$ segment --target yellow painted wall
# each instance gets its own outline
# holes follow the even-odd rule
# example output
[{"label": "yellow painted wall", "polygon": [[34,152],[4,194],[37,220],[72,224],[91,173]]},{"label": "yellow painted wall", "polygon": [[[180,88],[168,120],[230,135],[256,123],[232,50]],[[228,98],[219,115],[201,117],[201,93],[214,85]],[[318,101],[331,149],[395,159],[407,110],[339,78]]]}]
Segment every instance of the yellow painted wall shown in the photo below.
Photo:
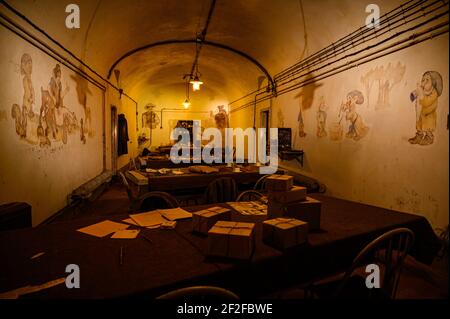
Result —
[{"label": "yellow painted wall", "polygon": [[[448,34],[376,60],[319,82],[312,86],[296,90],[273,99],[272,122],[273,127],[292,127],[293,148],[305,150],[305,163],[303,168],[297,161],[283,162],[282,164],[305,175],[311,176],[326,184],[328,194],[337,197],[401,211],[425,216],[435,228],[448,226],[449,200],[448,196],[449,186],[449,138],[447,126],[448,106]],[[431,145],[413,145],[407,140],[415,135],[416,129],[415,105],[410,99],[410,94],[421,80],[424,72],[429,70],[440,72],[443,80],[443,93],[438,99],[437,116],[437,124],[434,141]],[[349,92],[359,90],[364,95],[364,103],[356,106],[356,111],[368,128],[368,134],[357,141],[345,136],[349,128],[349,122],[344,118],[342,122],[344,135],[342,140],[336,141],[330,139],[331,124],[338,121],[339,108]],[[361,78],[377,68],[386,70],[390,64],[392,68],[399,64],[406,70],[398,83],[390,82],[391,88],[388,99],[389,105],[378,104],[378,82],[374,82],[369,96]],[[252,127],[251,107],[244,110],[233,113],[231,122],[234,127]],[[322,97],[325,103],[327,116],[326,124],[327,136],[317,137],[318,109]],[[305,137],[300,137],[298,117],[301,100],[299,96],[303,91],[313,96],[309,108],[302,109]]]},{"label": "yellow painted wall", "polygon": [[[0,28],[0,70],[2,70],[2,83],[0,90],[0,203],[19,201],[29,203],[32,207],[32,221],[35,226],[67,205],[68,195],[76,188],[103,172],[103,91],[94,85],[83,80],[73,72],[58,62],[4,28]],[[63,100],[63,106],[56,111],[58,130],[55,138],[49,133],[48,145],[41,144],[44,140],[37,137],[37,131],[43,94],[41,90],[49,90],[49,84],[56,64],[60,64],[62,89],[69,88]],[[27,116],[26,137],[21,138],[17,132],[22,126],[15,123],[22,112],[15,112],[13,106],[21,110],[24,103],[24,76],[21,72],[21,61],[25,54],[32,59],[32,67],[30,81],[34,90],[34,100],[28,108],[33,117]],[[87,132],[85,127],[85,143],[81,140],[80,119],[83,119],[85,125],[87,116],[81,101],[84,97],[91,114],[91,131]],[[72,132],[67,133],[67,140],[65,144],[62,139],[63,125],[63,114],[70,114],[71,118],[76,118]],[[45,121],[41,117],[41,126],[45,129]]]}]

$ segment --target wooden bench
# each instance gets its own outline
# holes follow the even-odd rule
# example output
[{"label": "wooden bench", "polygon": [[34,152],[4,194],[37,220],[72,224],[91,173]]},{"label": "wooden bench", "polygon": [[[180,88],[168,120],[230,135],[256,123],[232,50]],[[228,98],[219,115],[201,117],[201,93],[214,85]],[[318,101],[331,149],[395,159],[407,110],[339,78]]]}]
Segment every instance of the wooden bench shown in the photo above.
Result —
[{"label": "wooden bench", "polygon": [[98,189],[106,183],[110,182],[112,178],[112,171],[106,171],[90,180],[74,190],[70,195],[70,199],[71,201],[91,199],[96,191]]}]

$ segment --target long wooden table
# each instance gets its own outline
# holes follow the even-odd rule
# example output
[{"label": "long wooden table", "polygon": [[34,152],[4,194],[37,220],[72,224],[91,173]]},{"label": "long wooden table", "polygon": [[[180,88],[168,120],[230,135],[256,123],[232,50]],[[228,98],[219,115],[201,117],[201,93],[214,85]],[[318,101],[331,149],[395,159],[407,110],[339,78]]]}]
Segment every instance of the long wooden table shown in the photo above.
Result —
[{"label": "long wooden table", "polygon": [[[64,268],[69,264],[77,264],[80,268],[80,289],[69,289],[63,284],[38,292],[24,296],[24,298],[108,298],[138,296],[150,298],[178,287],[204,284],[217,285],[233,290],[242,297],[257,297],[276,288],[297,282],[302,282],[323,274],[346,268],[361,248],[383,232],[398,227],[408,227],[416,233],[416,241],[411,254],[420,261],[430,263],[439,246],[438,241],[428,222],[424,217],[402,213],[320,195],[312,195],[323,202],[322,210],[321,231],[310,233],[307,244],[282,252],[257,241],[255,251],[251,260],[242,262],[224,259],[205,258],[206,238],[192,233],[190,220],[179,221],[175,230],[143,230],[142,234],[151,239],[152,243],[140,237],[130,240],[91,237],[75,230],[106,218],[100,217],[80,219],[20,230],[0,232],[0,293],[25,286],[41,284],[67,275]],[[122,266],[119,262],[120,246],[125,247]],[[127,215],[111,216],[110,220],[122,221]],[[46,253],[35,260],[29,258],[40,252]],[[193,211],[204,208],[204,206],[188,208]]]},{"label": "long wooden table", "polygon": [[216,173],[202,174],[204,173],[190,173],[188,168],[179,169],[186,174],[181,175],[177,175],[170,173],[166,175],[150,174],[147,173],[149,191],[164,191],[168,192],[180,190],[186,190],[203,189],[207,187],[209,183],[218,178],[227,177],[233,178],[236,182],[237,185],[248,184],[255,184],[263,175],[260,174],[256,167],[251,170],[238,172],[234,172],[227,168],[219,167],[220,171]]}]

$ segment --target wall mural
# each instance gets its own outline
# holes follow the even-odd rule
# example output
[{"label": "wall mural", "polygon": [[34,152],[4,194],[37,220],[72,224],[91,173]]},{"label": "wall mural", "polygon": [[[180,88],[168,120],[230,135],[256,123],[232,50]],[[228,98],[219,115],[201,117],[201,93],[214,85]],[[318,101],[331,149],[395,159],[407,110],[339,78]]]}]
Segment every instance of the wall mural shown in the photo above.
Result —
[{"label": "wall mural", "polygon": [[343,139],[344,125],[343,121],[344,117],[348,125],[347,133],[345,134],[346,138],[353,139],[354,141],[358,141],[367,135],[369,128],[365,124],[361,116],[357,111],[357,106],[364,104],[364,97],[361,91],[357,90],[353,90],[346,95],[346,100],[341,103],[339,110],[338,117],[338,121],[331,123],[329,128],[330,134],[330,139],[334,141],[339,141]]},{"label": "wall mural", "polygon": [[143,108],[145,108],[145,112],[143,112],[141,116],[142,118],[142,128],[145,128],[154,129],[158,128],[160,123],[160,119],[157,113],[152,110],[156,107],[156,106],[152,104],[148,104]]},{"label": "wall mural", "polygon": [[420,83],[417,83],[417,87],[410,95],[411,102],[414,102],[416,117],[416,135],[408,140],[410,144],[416,144],[424,146],[432,144],[434,141],[434,132],[436,128],[438,97],[442,94],[443,84],[442,76],[437,71],[426,71],[423,75]]},{"label": "wall mural", "polygon": [[361,77],[361,81],[364,86],[367,99],[367,107],[371,107],[370,100],[372,89],[374,84],[377,84],[378,92],[377,96],[377,100],[375,106],[376,109],[380,109],[385,108],[390,106],[390,93],[393,87],[401,81],[404,75],[406,70],[406,66],[398,62],[394,67],[390,62],[387,67],[382,66],[373,68],[365,75]]},{"label": "wall mural", "polygon": [[323,96],[321,96],[318,108],[317,115],[316,120],[317,118],[317,131],[316,133],[317,137],[321,138],[327,136],[326,125],[327,114],[326,109],[327,111],[328,107],[326,104]]},{"label": "wall mural", "polygon": [[309,83],[301,89],[301,91],[294,97],[299,99],[299,111],[297,120],[298,122],[298,137],[305,137],[307,134],[304,129],[304,125],[303,112],[311,108],[314,100],[315,92],[322,84],[318,84],[314,79],[314,74],[309,74],[304,79],[305,83]]},{"label": "wall mural", "polygon": [[[60,64],[56,64],[52,71],[51,79],[46,90],[42,86],[40,90],[41,96],[41,105],[38,113],[33,110],[33,106],[36,101],[36,97],[34,88],[31,77],[32,71],[32,59],[29,54],[25,53],[21,56],[20,71],[23,76],[23,88],[24,92],[22,102],[22,108],[17,104],[13,104],[11,111],[11,115],[15,122],[15,127],[17,135],[23,140],[30,144],[42,147],[50,147],[52,143],[59,142],[67,144],[68,135],[74,133],[79,130],[80,141],[84,144],[86,143],[86,132],[90,138],[94,135],[91,126],[91,122],[90,109],[87,105],[87,99],[86,94],[90,91],[85,90],[82,96],[85,119],[81,118],[79,122],[74,112],[70,110],[64,103],[64,98],[70,89],[67,83],[63,91],[62,86],[62,77]],[[79,99],[81,90],[77,85],[77,92],[79,89]]]},{"label": "wall mural", "polygon": [[214,118],[216,126],[219,129],[224,129],[229,127],[229,122],[228,115],[225,109],[224,110],[224,105],[219,105],[218,108],[218,113],[215,114]]},{"label": "wall mural", "polygon": [[347,94],[347,98],[346,102],[341,104],[340,112],[339,112],[342,117],[345,113],[345,120],[349,123],[348,130],[346,134],[346,137],[357,141],[364,137],[367,133],[369,129],[364,123],[362,118],[360,114],[356,112],[357,105],[360,105],[364,103],[364,98],[362,93],[358,90],[354,90]]}]

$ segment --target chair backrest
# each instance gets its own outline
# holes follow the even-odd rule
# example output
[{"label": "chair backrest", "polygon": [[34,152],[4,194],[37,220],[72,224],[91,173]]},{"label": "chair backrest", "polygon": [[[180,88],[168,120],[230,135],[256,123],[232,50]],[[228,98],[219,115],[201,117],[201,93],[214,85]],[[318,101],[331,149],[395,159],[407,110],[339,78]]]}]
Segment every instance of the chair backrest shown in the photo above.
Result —
[{"label": "chair backrest", "polygon": [[206,203],[220,203],[230,201],[235,201],[237,194],[237,188],[236,183],[234,179],[229,177],[222,177],[214,180],[208,185],[205,195],[205,199]]},{"label": "chair backrest", "polygon": [[239,195],[236,199],[237,202],[242,201],[254,201],[259,200],[262,196],[263,198],[263,194],[255,190],[247,190],[243,192],[239,194]]},{"label": "chair backrest", "polygon": [[269,174],[265,175],[264,175],[258,179],[258,180],[255,184],[253,189],[255,190],[259,190],[264,191],[266,190],[266,181],[267,177],[272,176]]},{"label": "chair backrest", "polygon": [[175,208],[180,206],[176,198],[166,192],[154,191],[153,192],[149,192],[139,197],[134,206],[131,210],[146,212],[144,211],[149,211],[157,209]]},{"label": "chair backrest", "polygon": [[128,196],[130,200],[130,201],[134,201],[135,197],[134,196],[131,188],[125,176],[122,172],[117,173],[119,174],[122,184],[125,186]]},{"label": "chair backrest", "polygon": [[[352,266],[346,272],[333,297],[338,297],[345,287],[350,278],[356,269],[369,263],[373,263],[383,267],[383,271],[380,270],[380,288],[385,296],[392,299],[395,298],[401,272],[405,259],[414,242],[414,234],[409,228],[399,228],[387,232],[377,238],[367,245],[357,256],[353,261]],[[375,291],[377,289],[371,289]]]},{"label": "chair backrest", "polygon": [[221,300],[238,300],[239,298],[236,294],[226,289],[218,287],[210,286],[193,286],[175,290],[162,295],[156,298],[158,300],[176,300],[180,299],[187,300],[202,300],[206,301]]}]

